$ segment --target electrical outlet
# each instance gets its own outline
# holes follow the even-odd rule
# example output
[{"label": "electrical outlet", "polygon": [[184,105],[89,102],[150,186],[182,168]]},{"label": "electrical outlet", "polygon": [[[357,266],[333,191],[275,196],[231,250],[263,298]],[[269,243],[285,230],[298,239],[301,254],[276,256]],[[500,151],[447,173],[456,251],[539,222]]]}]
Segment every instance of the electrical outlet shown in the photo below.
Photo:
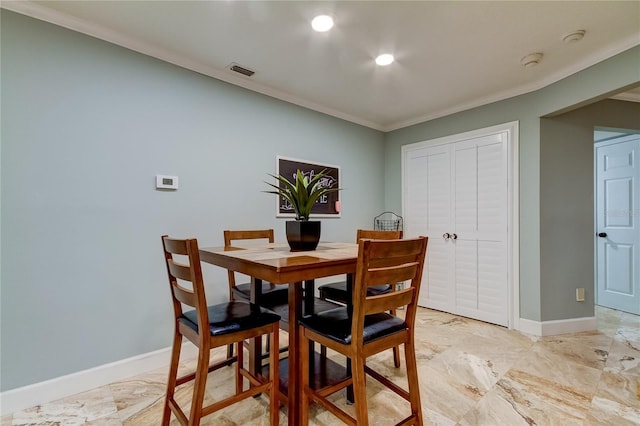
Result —
[{"label": "electrical outlet", "polygon": [[576,301],[580,302],[584,302],[585,300],[585,288],[576,288]]}]

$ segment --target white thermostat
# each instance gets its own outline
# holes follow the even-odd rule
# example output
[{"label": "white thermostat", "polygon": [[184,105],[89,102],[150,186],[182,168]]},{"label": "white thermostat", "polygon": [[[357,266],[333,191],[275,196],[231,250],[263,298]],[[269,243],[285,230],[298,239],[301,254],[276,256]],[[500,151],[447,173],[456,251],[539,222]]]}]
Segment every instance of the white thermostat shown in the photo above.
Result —
[{"label": "white thermostat", "polygon": [[174,190],[178,189],[178,176],[156,175],[156,189],[167,189]]}]

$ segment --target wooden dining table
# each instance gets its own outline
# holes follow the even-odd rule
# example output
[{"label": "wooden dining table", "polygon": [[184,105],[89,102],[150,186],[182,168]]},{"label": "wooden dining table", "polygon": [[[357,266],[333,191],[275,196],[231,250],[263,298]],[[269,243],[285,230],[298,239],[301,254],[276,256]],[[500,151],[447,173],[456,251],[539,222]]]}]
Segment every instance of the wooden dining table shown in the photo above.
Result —
[{"label": "wooden dining table", "polygon": [[[301,385],[300,363],[298,349],[299,334],[297,324],[303,313],[303,303],[307,312],[314,308],[313,283],[315,279],[344,274],[351,280],[356,270],[358,245],[353,243],[341,243],[321,242],[314,251],[292,252],[287,244],[274,243],[237,247],[233,246],[221,247],[204,247],[200,249],[200,261],[250,276],[252,281],[251,292],[251,303],[260,306],[262,280],[281,285],[288,285],[288,319],[286,323],[289,339],[288,357],[280,362],[280,389],[286,400],[288,411],[288,425],[300,425]],[[317,374],[322,382],[338,380],[346,374],[343,370],[330,369],[331,361],[318,357],[318,365],[311,371]],[[260,341],[256,340],[250,346],[250,367],[253,371],[261,367],[261,355]],[[335,378],[328,377],[335,373]],[[307,297],[302,296],[307,292]]]}]

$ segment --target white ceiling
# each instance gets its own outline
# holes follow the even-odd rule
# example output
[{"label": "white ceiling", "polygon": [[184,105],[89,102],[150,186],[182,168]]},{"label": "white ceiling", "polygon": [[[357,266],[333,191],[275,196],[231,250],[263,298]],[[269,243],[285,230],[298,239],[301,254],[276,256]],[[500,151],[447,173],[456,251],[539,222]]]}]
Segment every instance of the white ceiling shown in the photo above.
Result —
[{"label": "white ceiling", "polygon": [[[640,44],[640,1],[409,1],[131,1],[86,1],[2,1],[2,7],[80,31],[246,88],[380,130],[388,131],[480,105],[536,90],[634,46]],[[334,17],[335,26],[329,33],[315,33],[309,22],[316,14],[328,14]],[[539,65],[527,69],[520,64],[521,58],[536,51],[545,54]],[[392,52],[397,61],[388,67],[377,67],[373,60],[381,52]],[[230,71],[227,66],[237,63],[256,72],[251,79]],[[579,29],[587,31],[581,42],[563,43],[564,35]]]}]

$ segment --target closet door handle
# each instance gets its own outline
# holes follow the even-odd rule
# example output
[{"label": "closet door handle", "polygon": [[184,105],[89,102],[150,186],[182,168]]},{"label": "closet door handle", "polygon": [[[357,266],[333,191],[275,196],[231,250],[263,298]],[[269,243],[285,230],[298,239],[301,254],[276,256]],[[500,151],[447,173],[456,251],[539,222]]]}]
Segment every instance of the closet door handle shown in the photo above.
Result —
[{"label": "closet door handle", "polygon": [[458,237],[456,233],[452,233],[454,234],[451,234],[451,238],[454,240],[456,240]]},{"label": "closet door handle", "polygon": [[443,236],[444,239],[447,240],[452,236],[448,233],[444,233]]},{"label": "closet door handle", "polygon": [[605,232],[600,232],[599,234],[598,232],[598,237],[602,238],[606,238],[607,237],[607,233]]}]

